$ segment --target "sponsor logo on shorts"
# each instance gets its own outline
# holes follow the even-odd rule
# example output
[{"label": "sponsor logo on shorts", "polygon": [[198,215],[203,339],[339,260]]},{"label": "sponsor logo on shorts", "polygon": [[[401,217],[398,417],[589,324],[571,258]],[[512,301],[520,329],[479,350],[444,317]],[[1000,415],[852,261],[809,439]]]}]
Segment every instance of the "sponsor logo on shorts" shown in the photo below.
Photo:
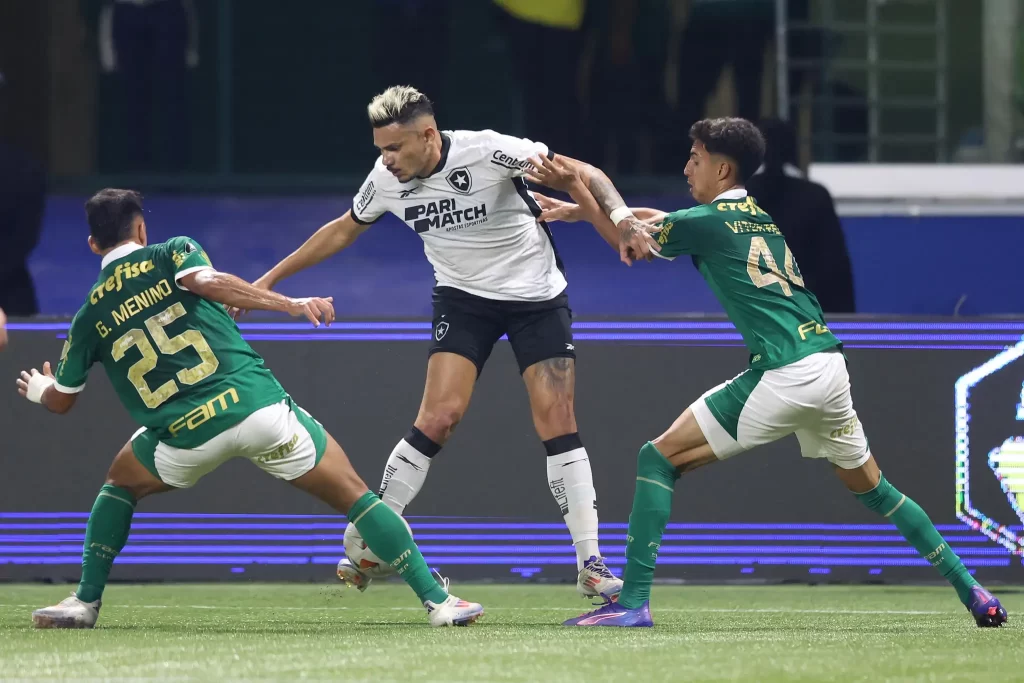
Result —
[{"label": "sponsor logo on shorts", "polygon": [[435,332],[435,340],[440,341],[444,338],[449,328],[449,323],[445,321],[441,321],[436,327]]},{"label": "sponsor logo on shorts", "polygon": [[282,459],[294,451],[300,439],[299,433],[296,433],[288,442],[282,445],[265,455],[258,457],[257,460],[264,463],[268,463]]},{"label": "sponsor logo on shorts", "polygon": [[855,434],[859,421],[857,416],[855,416],[840,427],[830,432],[830,439],[836,440],[846,436],[851,436]]}]

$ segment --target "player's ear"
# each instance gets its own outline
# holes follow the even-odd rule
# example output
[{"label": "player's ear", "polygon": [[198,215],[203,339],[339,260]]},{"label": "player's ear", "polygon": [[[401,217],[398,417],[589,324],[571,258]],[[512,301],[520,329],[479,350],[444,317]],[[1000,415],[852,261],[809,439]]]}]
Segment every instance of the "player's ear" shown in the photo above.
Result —
[{"label": "player's ear", "polygon": [[87,241],[90,249],[93,253],[97,255],[101,255],[102,251],[97,245],[95,241],[90,234]]},{"label": "player's ear", "polygon": [[732,162],[724,158],[719,161],[717,174],[720,181],[725,180],[728,178],[733,168]]},{"label": "player's ear", "polygon": [[143,246],[147,246],[148,242],[148,238],[146,225],[144,219],[139,218],[139,222],[137,226],[137,241]]}]

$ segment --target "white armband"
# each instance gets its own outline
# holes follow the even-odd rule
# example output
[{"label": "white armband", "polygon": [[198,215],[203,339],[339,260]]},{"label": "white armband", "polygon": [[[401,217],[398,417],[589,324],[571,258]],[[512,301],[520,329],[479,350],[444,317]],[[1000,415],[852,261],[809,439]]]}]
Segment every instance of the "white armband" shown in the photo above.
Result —
[{"label": "white armband", "polygon": [[46,389],[53,385],[55,382],[54,378],[41,374],[36,374],[31,376],[26,393],[26,398],[34,403],[39,404]]},{"label": "white armband", "polygon": [[624,206],[612,211],[609,215],[611,222],[616,225],[624,219],[629,217],[633,217],[634,215],[628,207]]}]

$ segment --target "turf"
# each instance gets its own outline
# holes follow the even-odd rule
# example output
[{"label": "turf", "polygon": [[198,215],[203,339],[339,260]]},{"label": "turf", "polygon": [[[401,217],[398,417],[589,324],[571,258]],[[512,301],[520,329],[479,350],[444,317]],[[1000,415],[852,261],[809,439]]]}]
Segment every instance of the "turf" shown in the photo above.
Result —
[{"label": "turf", "polygon": [[1024,610],[1024,593],[1007,588],[997,591],[1011,615],[1011,623],[1001,629],[978,629],[949,588],[841,586],[656,587],[653,599],[655,629],[570,629],[557,624],[589,607],[570,586],[530,586],[462,585],[456,594],[485,604],[488,613],[480,623],[466,629],[430,629],[412,594],[402,585],[373,586],[365,595],[339,585],[233,584],[213,585],[112,585],[107,592],[99,626],[93,631],[38,631],[30,628],[30,609],[55,603],[67,594],[65,587],[0,584],[0,678],[183,678],[205,680],[310,678],[352,681],[617,681],[643,683],[662,681],[1007,681],[1024,679],[1021,630],[1012,617]]}]

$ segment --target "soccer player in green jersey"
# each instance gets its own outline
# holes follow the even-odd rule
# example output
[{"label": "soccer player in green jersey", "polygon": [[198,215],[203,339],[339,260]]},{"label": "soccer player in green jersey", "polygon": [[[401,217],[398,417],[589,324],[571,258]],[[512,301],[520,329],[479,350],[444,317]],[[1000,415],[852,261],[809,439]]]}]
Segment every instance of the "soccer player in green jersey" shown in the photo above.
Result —
[{"label": "soccer player in green jersey", "polygon": [[55,376],[46,362],[42,371],[23,372],[17,383],[20,394],[60,415],[71,409],[85,386],[90,366],[101,362],[119,398],[134,420],[142,426],[116,455],[92,509],[86,529],[81,581],[76,592],[60,604],[33,612],[33,623],[40,628],[93,628],[112,564],[127,540],[136,503],[147,495],[189,487],[230,458],[243,457],[278,479],[285,480],[349,516],[372,552],[395,568],[424,603],[431,626],[466,625],[482,615],[482,607],[448,594],[435,580],[401,517],[380,501],[357,475],[339,444],[309,414],[295,404],[240,333],[224,307],[279,311],[308,318],[314,325],[334,320],[332,298],[290,298],[253,286],[234,276],[214,270],[205,251],[192,238],[178,237],[150,246],[139,193],[107,188],[86,202],[91,248],[102,260],[99,277],[72,323]]},{"label": "soccer player in green jersey", "polygon": [[748,370],[703,394],[665,432],[639,450],[635,494],[628,529],[624,587],[618,599],[565,624],[581,626],[652,626],[648,597],[677,479],[684,473],[795,433],[804,457],[828,459],[843,484],[867,507],[892,522],[912,546],[948,580],[979,626],[999,626],[1008,619],[1004,607],[974,579],[919,506],[885,479],[874,459],[852,403],[849,377],[840,341],[830,332],[814,294],[806,289],[797,264],[778,227],[746,192],[743,185],[761,163],[765,144],[756,126],[744,119],[724,118],[700,121],[691,128],[692,146],[684,174],[699,207],[668,213],[651,209],[629,210],[605,174],[571,158],[534,159],[533,181],[569,192],[578,205],[539,197],[548,220],[590,220],[606,240],[619,248],[623,262],[689,255],[741,334],[751,354]]}]

